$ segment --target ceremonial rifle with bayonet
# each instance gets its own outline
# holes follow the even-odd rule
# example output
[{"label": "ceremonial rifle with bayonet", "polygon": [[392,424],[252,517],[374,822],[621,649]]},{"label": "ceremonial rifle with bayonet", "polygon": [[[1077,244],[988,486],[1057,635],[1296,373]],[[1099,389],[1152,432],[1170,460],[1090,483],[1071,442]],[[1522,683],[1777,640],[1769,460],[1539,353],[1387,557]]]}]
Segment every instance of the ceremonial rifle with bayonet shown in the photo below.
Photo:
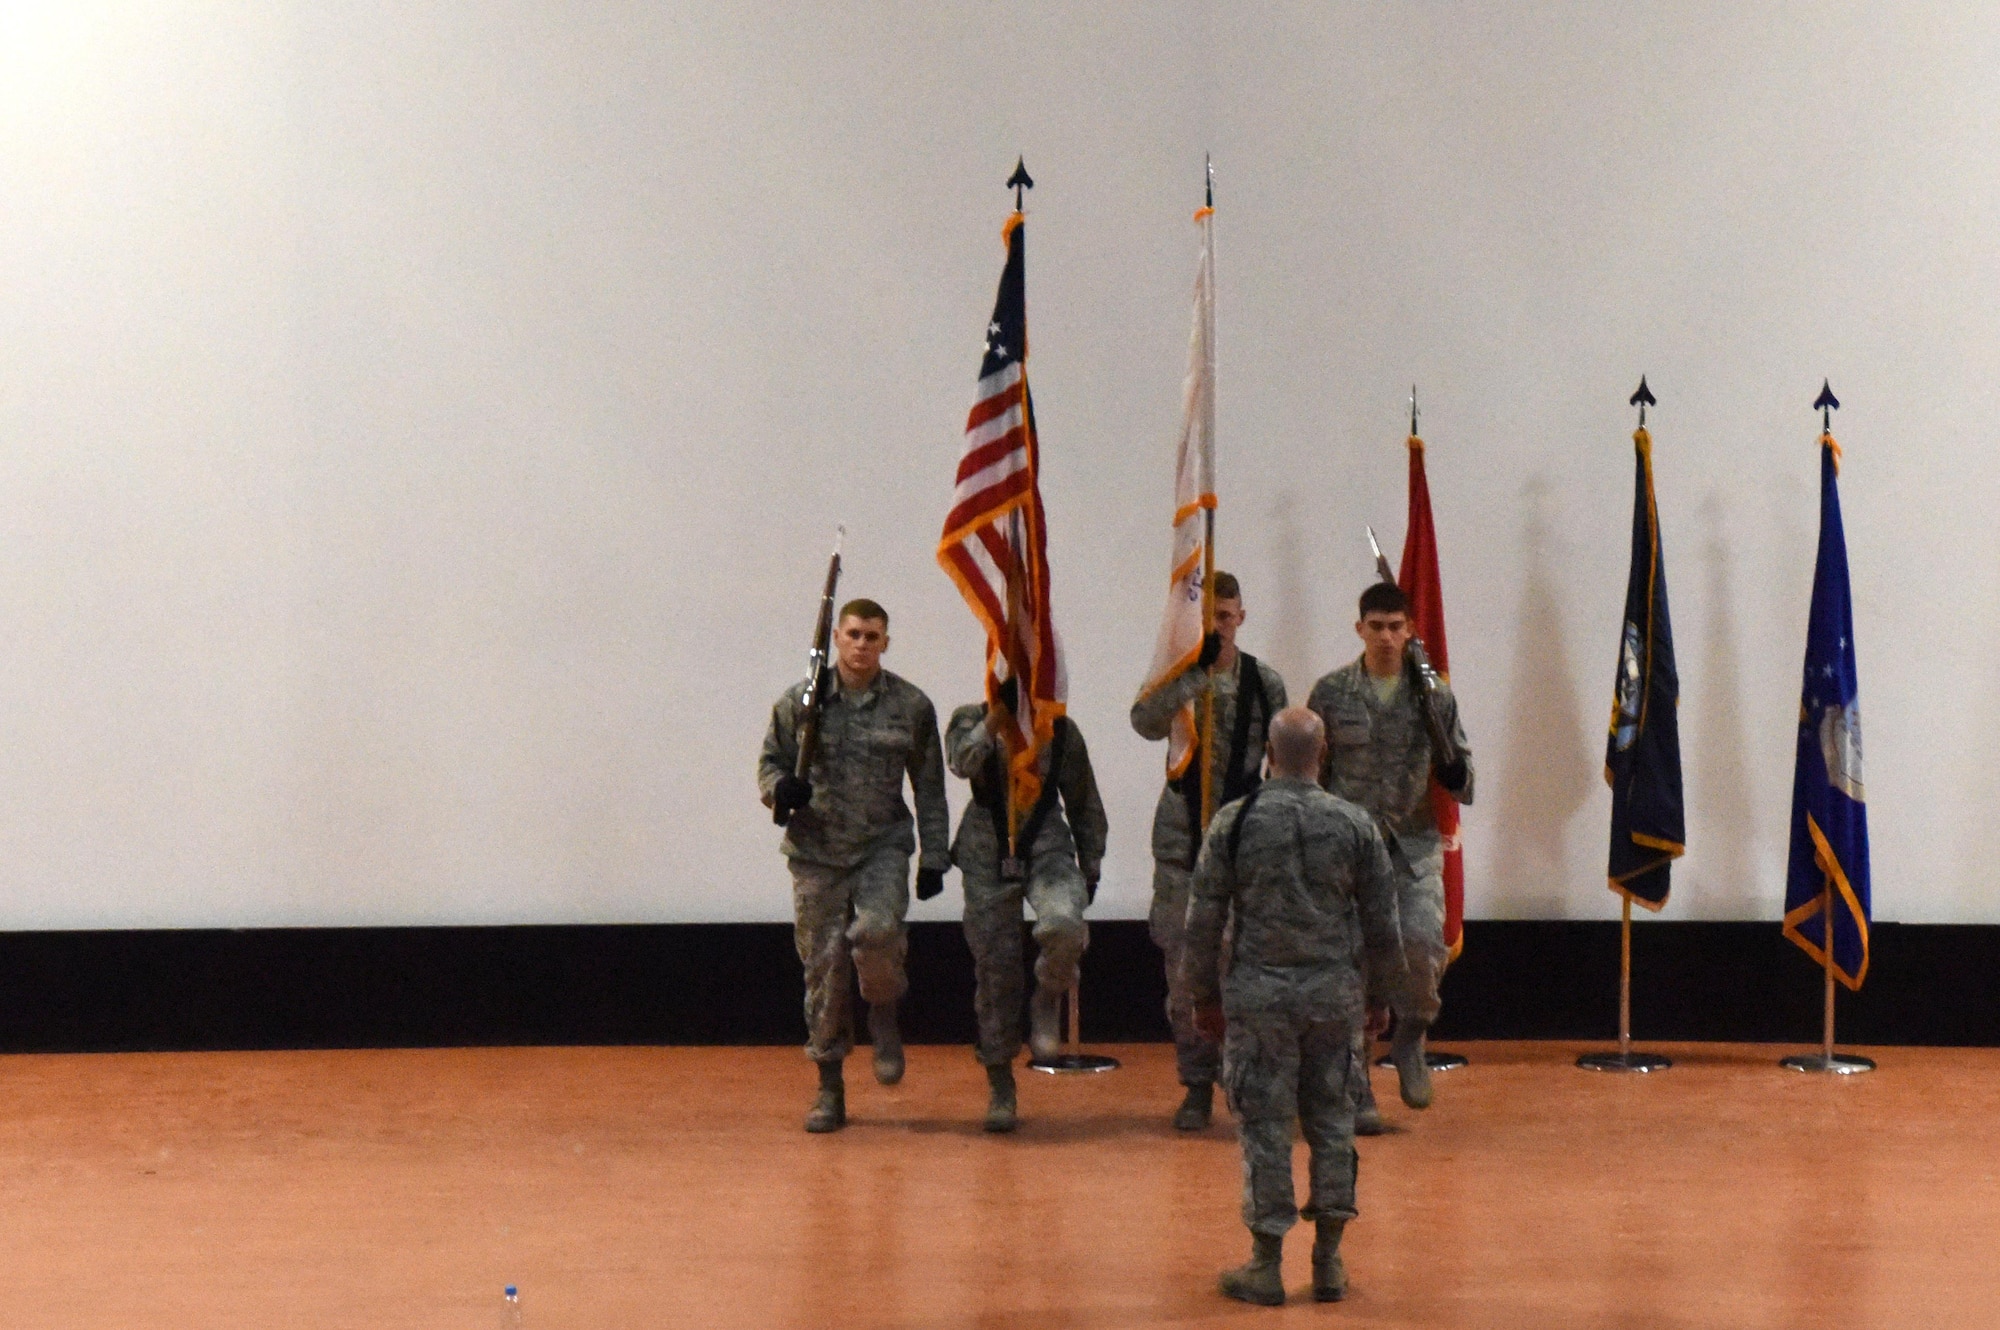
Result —
[{"label": "ceremonial rifle with bayonet", "polygon": [[[1460,764],[1463,757],[1444,709],[1445,683],[1433,667],[1424,644],[1412,625],[1412,631],[1405,648],[1405,671],[1418,693],[1421,713],[1430,736],[1434,768],[1448,772]],[[1393,586],[1398,583],[1371,528],[1367,527],[1367,537],[1380,580]]]},{"label": "ceremonial rifle with bayonet", "polygon": [[795,711],[796,762],[791,776],[781,779],[773,801],[774,823],[786,827],[795,811],[807,805],[811,798],[810,772],[817,750],[820,727],[831,666],[836,591],[841,569],[841,546],[844,536],[844,526],[837,528],[834,548],[830,557],[809,654],[805,687]]}]

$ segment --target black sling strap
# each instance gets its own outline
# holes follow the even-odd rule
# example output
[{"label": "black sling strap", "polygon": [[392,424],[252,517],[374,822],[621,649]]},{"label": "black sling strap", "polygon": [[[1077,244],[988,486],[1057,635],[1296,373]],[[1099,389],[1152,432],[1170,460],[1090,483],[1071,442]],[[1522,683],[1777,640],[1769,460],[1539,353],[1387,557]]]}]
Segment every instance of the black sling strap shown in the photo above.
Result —
[{"label": "black sling strap", "polygon": [[[1256,658],[1239,650],[1236,712],[1232,729],[1231,759],[1217,803],[1219,807],[1259,788],[1261,784],[1261,763],[1253,760],[1245,772],[1244,754],[1250,743],[1253,709],[1269,722],[1269,705]],[[1179,779],[1179,788],[1187,808],[1191,837],[1186,868],[1194,867],[1205,831],[1201,816],[1201,763],[1207,760],[1206,752],[1198,745],[1188,768]]]},{"label": "black sling strap", "polygon": [[1235,867],[1240,840],[1251,811],[1262,792],[1262,781],[1245,797],[1226,839],[1227,859],[1233,873]]},{"label": "black sling strap", "polygon": [[1001,881],[1024,881],[1036,841],[1059,796],[1061,772],[1069,727],[1066,716],[1055,720],[1049,752],[1048,771],[1038,799],[1011,846],[1008,842],[1008,774],[1003,756],[1004,745],[996,744],[988,760],[981,788],[975,786],[975,795],[991,819],[1000,851],[999,868]]}]

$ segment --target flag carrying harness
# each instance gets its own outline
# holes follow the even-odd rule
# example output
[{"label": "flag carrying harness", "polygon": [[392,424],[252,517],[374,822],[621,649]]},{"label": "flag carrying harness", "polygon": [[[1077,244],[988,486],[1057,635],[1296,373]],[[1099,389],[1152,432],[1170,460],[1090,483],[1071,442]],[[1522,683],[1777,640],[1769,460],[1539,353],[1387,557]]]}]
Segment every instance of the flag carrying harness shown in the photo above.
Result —
[{"label": "flag carrying harness", "polygon": [[1010,846],[1007,836],[1009,821],[1007,801],[1008,779],[1001,746],[996,745],[988,758],[981,779],[974,787],[975,798],[992,820],[999,849],[999,877],[1004,882],[1025,881],[1028,863],[1042,828],[1055,805],[1059,793],[1061,766],[1064,758],[1070,723],[1065,716],[1056,717],[1048,754],[1048,776],[1027,819],[1023,823]]},{"label": "flag carrying harness", "polygon": [[[1270,709],[1256,658],[1239,650],[1237,704],[1232,736],[1230,769],[1224,773],[1223,787],[1216,802],[1217,808],[1258,789],[1262,783],[1261,764],[1255,761],[1244,771],[1244,752],[1249,745],[1253,710],[1267,723]],[[1191,834],[1186,868],[1193,870],[1205,830],[1201,817],[1201,771],[1209,756],[1199,744],[1192,760],[1182,775],[1173,782],[1186,803]]]}]

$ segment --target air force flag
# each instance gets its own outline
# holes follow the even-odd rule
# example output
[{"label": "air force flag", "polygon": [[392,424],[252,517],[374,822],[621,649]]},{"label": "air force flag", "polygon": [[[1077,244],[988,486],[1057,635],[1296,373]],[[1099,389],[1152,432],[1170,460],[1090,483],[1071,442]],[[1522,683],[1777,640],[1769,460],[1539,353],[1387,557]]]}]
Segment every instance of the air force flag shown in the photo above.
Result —
[{"label": "air force flag", "polygon": [[1783,932],[1819,963],[1828,964],[1828,923],[1831,916],[1831,970],[1849,989],[1860,989],[1869,965],[1870,875],[1856,662],[1848,569],[1837,485],[1839,449],[1830,433],[1821,434],[1821,527],[1811,603],[1798,733]]}]

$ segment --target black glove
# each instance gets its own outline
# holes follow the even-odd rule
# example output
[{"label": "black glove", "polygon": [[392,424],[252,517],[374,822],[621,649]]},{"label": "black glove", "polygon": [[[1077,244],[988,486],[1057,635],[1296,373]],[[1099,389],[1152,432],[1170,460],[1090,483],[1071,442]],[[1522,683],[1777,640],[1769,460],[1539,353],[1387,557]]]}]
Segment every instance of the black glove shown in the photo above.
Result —
[{"label": "black glove", "polygon": [[1469,774],[1466,761],[1462,757],[1450,765],[1437,768],[1436,773],[1439,782],[1447,791],[1455,793],[1463,789]]},{"label": "black glove", "polygon": [[1097,873],[1093,872],[1085,875],[1086,905],[1093,904],[1099,885],[1099,878]]},{"label": "black glove", "polygon": [[1010,677],[997,686],[996,697],[999,706],[1011,714],[1018,714],[1019,687],[1017,679]]},{"label": "black glove", "polygon": [[785,824],[793,813],[809,804],[813,793],[813,786],[809,780],[792,773],[788,773],[781,776],[775,786],[773,794],[773,812],[780,825]]},{"label": "black glove", "polygon": [[1222,641],[1218,632],[1210,631],[1204,638],[1199,656],[1196,663],[1198,668],[1205,669],[1212,667],[1219,658],[1222,651]]},{"label": "black glove", "polygon": [[941,894],[944,886],[945,870],[933,868],[919,868],[916,875],[915,894],[918,900],[929,900]]}]

